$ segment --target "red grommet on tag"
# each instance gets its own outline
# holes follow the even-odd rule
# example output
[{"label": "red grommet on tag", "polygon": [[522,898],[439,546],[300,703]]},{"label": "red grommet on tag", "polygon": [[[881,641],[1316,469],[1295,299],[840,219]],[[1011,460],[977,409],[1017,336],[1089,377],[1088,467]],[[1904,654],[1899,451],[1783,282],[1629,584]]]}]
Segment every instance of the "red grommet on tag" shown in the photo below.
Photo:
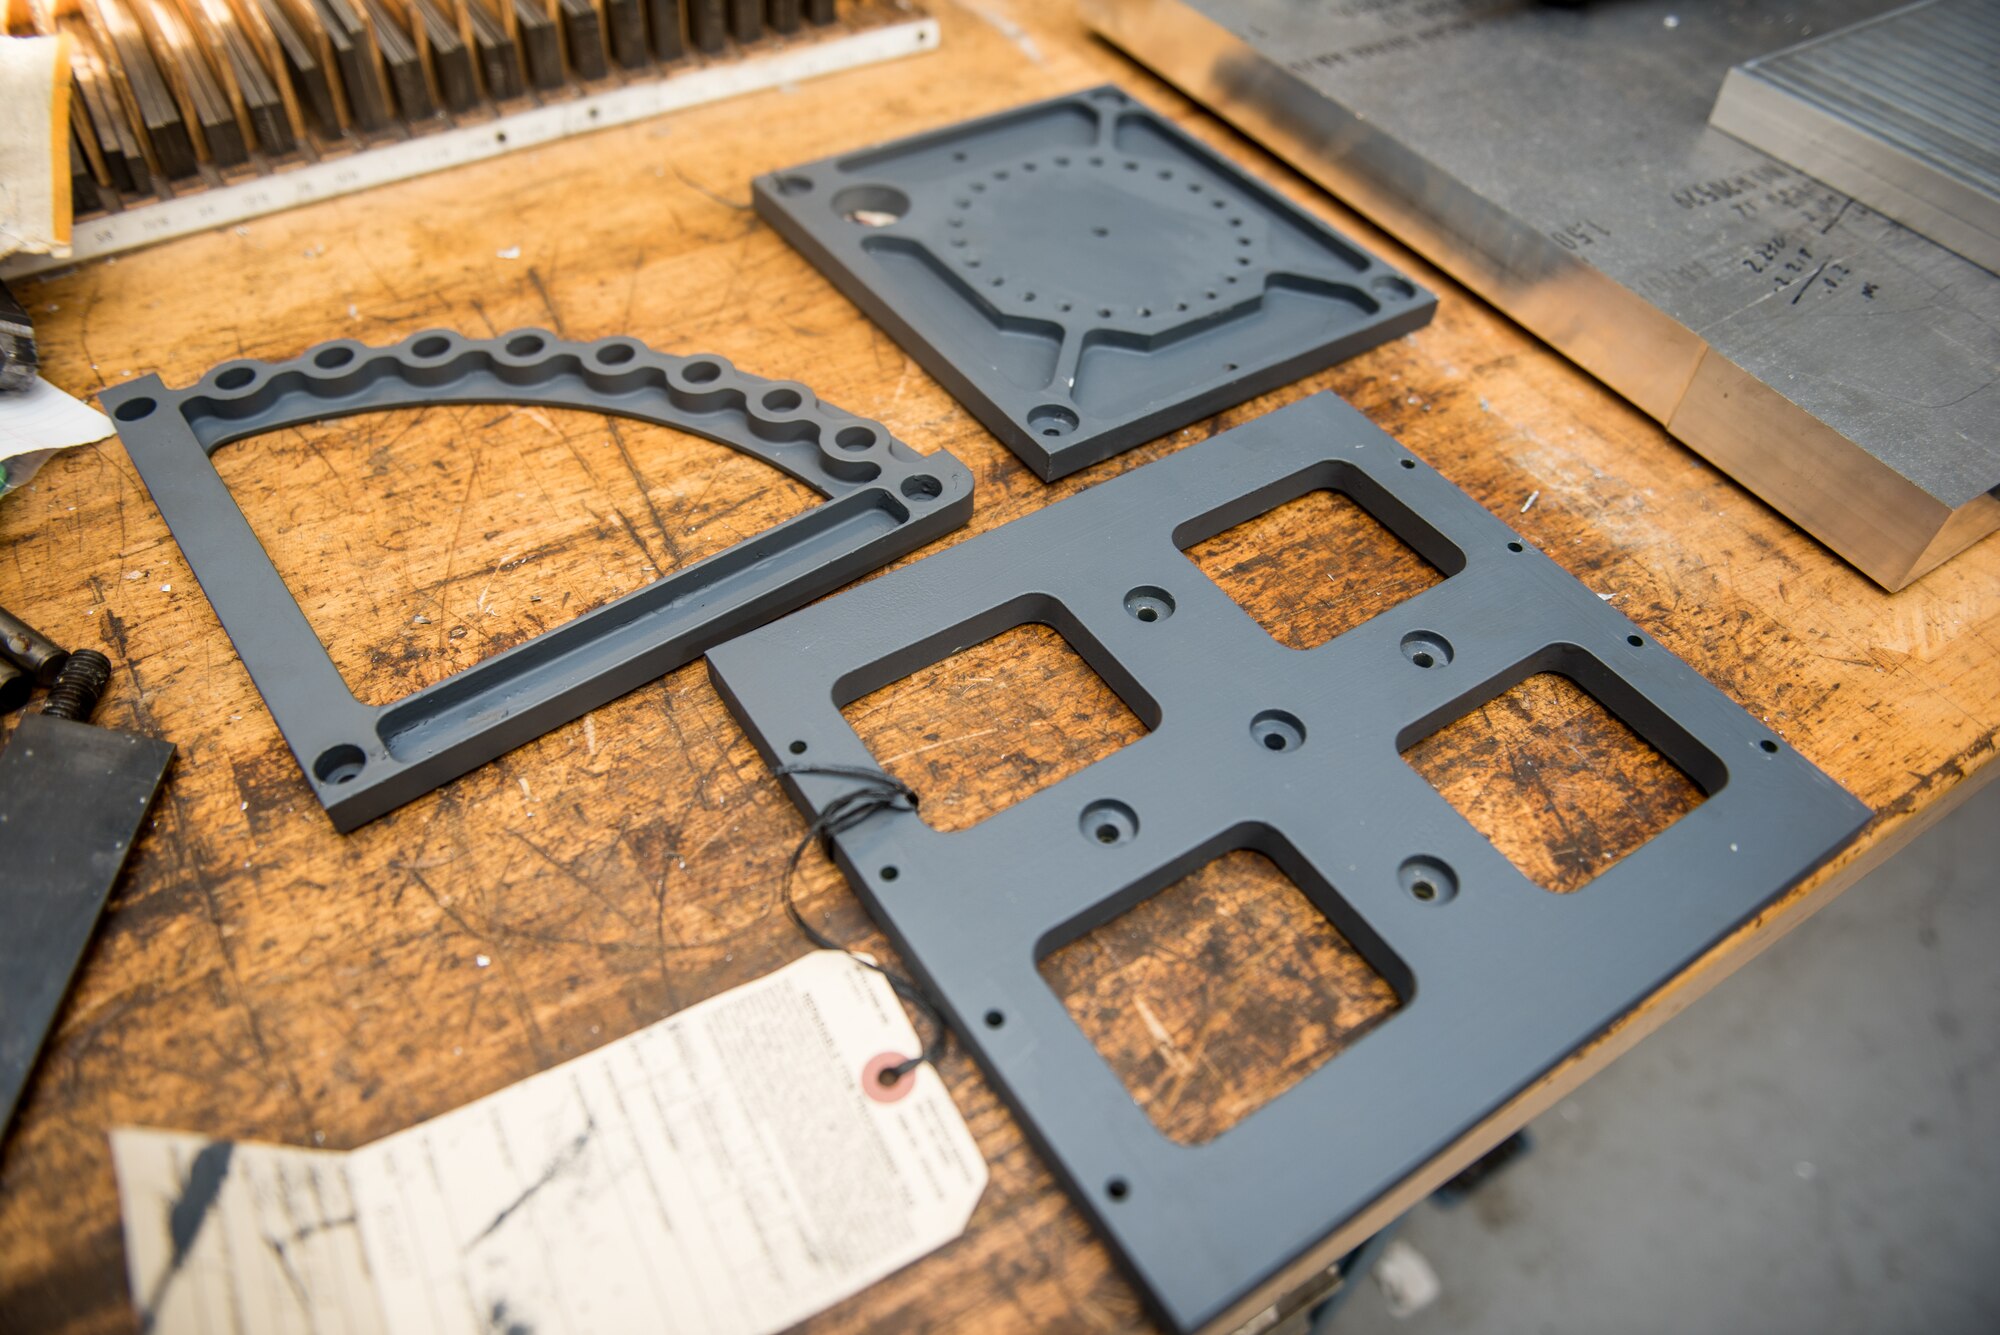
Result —
[{"label": "red grommet on tag", "polygon": [[889,1074],[909,1059],[897,1052],[884,1052],[871,1059],[864,1068],[861,1081],[864,1092],[873,1100],[883,1103],[892,1103],[905,1098],[914,1086],[917,1071],[913,1069],[892,1078]]}]

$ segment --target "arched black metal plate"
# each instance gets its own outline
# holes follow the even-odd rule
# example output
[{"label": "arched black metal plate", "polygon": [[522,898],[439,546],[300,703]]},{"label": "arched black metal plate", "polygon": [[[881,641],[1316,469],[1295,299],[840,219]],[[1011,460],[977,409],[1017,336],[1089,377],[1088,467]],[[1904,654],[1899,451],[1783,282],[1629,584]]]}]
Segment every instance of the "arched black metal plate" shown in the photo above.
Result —
[{"label": "arched black metal plate", "polygon": [[[947,452],[923,457],[875,423],[822,403],[801,383],[748,376],[717,356],[668,356],[625,337],[580,344],[526,328],[484,341],[437,329],[380,349],[346,340],[321,344],[288,362],[230,361],[178,391],[151,375],[102,392],[101,400],[170,529],[336,828],[347,831],[698,656],[714,644],[790,610],[957,527],[970,516],[971,473]],[[209,458],[222,445],[261,433],[374,410],[461,403],[507,403],[594,411],[675,428],[733,447],[775,466],[827,498],[811,510],[389,705],[370,706],[354,698]]]},{"label": "arched black metal plate", "polygon": [[1045,480],[1052,480],[1425,325],[1437,304],[1432,295],[1118,89],[1106,86],[760,177],[752,185],[761,214]]}]

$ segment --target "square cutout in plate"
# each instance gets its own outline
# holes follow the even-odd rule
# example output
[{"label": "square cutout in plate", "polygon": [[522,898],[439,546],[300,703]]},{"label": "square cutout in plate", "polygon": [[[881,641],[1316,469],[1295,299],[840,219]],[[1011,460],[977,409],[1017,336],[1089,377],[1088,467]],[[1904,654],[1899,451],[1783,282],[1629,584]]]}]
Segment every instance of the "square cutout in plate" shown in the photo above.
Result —
[{"label": "square cutout in plate", "polygon": [[759,177],[752,183],[756,210],[1045,480],[1052,480],[1421,327],[1434,313],[1435,299],[1348,239],[1113,86],[1105,86]]},{"label": "square cutout in plate", "polygon": [[1393,987],[1269,856],[1241,847],[1221,855],[1041,961],[1041,973],[1156,1126],[1180,1145],[1206,1144],[1293,1086],[1393,1013],[1400,1002]]}]

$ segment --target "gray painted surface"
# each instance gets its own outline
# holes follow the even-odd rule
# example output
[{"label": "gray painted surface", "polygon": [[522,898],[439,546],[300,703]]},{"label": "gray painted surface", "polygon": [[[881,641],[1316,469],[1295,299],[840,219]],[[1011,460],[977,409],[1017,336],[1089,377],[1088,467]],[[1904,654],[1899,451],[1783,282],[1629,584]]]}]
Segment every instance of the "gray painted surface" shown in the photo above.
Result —
[{"label": "gray painted surface", "polygon": [[1906,1330],[1946,1335],[2000,1330],[2000,893],[2000,783],[1994,783],[1889,864],[1784,939],[1535,1124],[1536,1148],[1460,1208],[1419,1207],[1400,1235],[1427,1255],[1445,1285],[1441,1301],[1405,1321],[1391,1319],[1374,1284],[1363,1284],[1333,1327],[1341,1335],[1438,1335],[1442,1332],[1761,1332],[1814,1335]]}]

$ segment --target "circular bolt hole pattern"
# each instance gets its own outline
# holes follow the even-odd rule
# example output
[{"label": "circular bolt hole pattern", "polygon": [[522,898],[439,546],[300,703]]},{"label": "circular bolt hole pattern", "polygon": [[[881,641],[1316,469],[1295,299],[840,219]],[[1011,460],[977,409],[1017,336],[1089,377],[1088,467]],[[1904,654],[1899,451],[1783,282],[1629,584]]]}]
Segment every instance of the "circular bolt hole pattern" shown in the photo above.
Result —
[{"label": "circular bolt hole pattern", "polygon": [[1769,739],[1764,739],[1758,743],[1759,748],[1767,754],[1774,755],[1778,753],[1780,749],[1779,745],[1776,741]]},{"label": "circular bolt hole pattern", "polygon": [[808,749],[808,744],[803,740],[795,740],[789,744],[788,750],[791,754],[796,755],[804,754]]},{"label": "circular bolt hole pattern", "polygon": [[633,345],[620,343],[609,345],[599,350],[597,355],[600,362],[609,365],[621,365],[632,361],[637,354]]},{"label": "circular bolt hole pattern", "polygon": [[782,388],[767,392],[762,399],[762,405],[767,411],[778,412],[788,412],[799,408],[803,402],[802,396],[795,390]]},{"label": "circular bolt hole pattern", "polygon": [[1124,1200],[1130,1195],[1130,1188],[1128,1182],[1121,1177],[1114,1177],[1108,1181],[1106,1188],[1107,1193],[1113,1200]]},{"label": "circular bolt hole pattern", "polygon": [[1448,665],[1453,659],[1453,649],[1444,637],[1434,632],[1424,631],[1412,631],[1401,639],[1401,649],[1407,659],[1421,670]]},{"label": "circular bolt hole pattern", "polygon": [[717,363],[705,361],[696,361],[686,365],[682,372],[683,378],[690,383],[697,384],[711,383],[720,378],[721,368]]},{"label": "circular bolt hole pattern", "polygon": [[1628,645],[1636,648],[1643,646],[1645,642],[1643,638],[1636,634],[1628,635],[1627,640]]},{"label": "circular bolt hole pattern", "polygon": [[313,359],[315,365],[325,369],[333,369],[352,363],[355,355],[352,349],[344,347],[335,347],[322,350]]},{"label": "circular bolt hole pattern", "polygon": [[1004,1013],[996,1009],[987,1011],[984,1017],[985,1024],[990,1028],[1000,1028],[1005,1024],[1005,1018]]},{"label": "circular bolt hole pattern", "polygon": [[1305,725],[1294,715],[1284,710],[1266,710],[1256,715],[1251,722],[1250,734],[1259,746],[1273,752],[1287,752],[1297,748],[1303,744],[1306,734]]},{"label": "circular bolt hole pattern", "polygon": [[876,434],[872,429],[861,426],[851,426],[842,429],[835,435],[835,445],[844,450],[855,452],[867,451],[876,443]]},{"label": "circular bolt hole pattern", "polygon": [[885,865],[880,872],[880,877],[885,881],[896,881],[900,875],[899,868],[893,865]]},{"label": "circular bolt hole pattern", "polygon": [[541,352],[545,346],[545,341],[538,336],[524,335],[511,339],[505,347],[509,354],[517,356],[530,356]]},{"label": "circular bolt hole pattern", "polygon": [[246,367],[235,367],[225,371],[218,375],[215,382],[218,389],[229,390],[238,389],[250,383],[254,378],[254,372]]},{"label": "circular bolt hole pattern", "polygon": [[119,406],[114,413],[120,421],[134,421],[142,419],[152,413],[157,405],[154,399],[141,397],[131,400]]},{"label": "circular bolt hole pattern", "polygon": [[[837,192],[832,199],[832,207],[835,213],[850,222],[869,228],[882,228],[898,222],[910,211],[911,203],[907,195],[892,187],[880,185],[855,185]],[[985,189],[982,183],[974,182],[971,189],[978,191]]]},{"label": "circular bolt hole pattern", "polygon": [[1513,553],[1520,553],[1525,550],[1524,545],[1517,541],[1507,543],[1507,549]]},{"label": "circular bolt hole pattern", "polygon": [[441,356],[449,350],[449,340],[441,336],[430,336],[420,339],[412,348],[413,354],[419,357],[430,358]]},{"label": "circular bolt hole pattern", "polygon": [[1437,904],[1447,902],[1456,896],[1458,885],[1455,874],[1447,864],[1433,857],[1419,856],[1407,859],[1399,868],[1398,877],[1403,889],[1420,902]]},{"label": "circular bolt hole pattern", "polygon": [[1050,404],[1034,408],[1027,414],[1027,422],[1031,429],[1046,437],[1060,437],[1074,431],[1081,423],[1076,413],[1066,407]]},{"label": "circular bolt hole pattern", "polygon": [[1138,586],[1129,591],[1125,596],[1123,604],[1129,615],[1142,622],[1153,623],[1166,619],[1174,613],[1176,604],[1170,593],[1164,589],[1156,586]]},{"label": "circular bolt hole pattern", "polygon": [[1084,808],[1079,819],[1079,828],[1085,838],[1093,843],[1108,847],[1122,845],[1135,837],[1139,828],[1138,816],[1130,807],[1119,801],[1107,799],[1091,803]]},{"label": "circular bolt hole pattern", "polygon": [[941,496],[943,489],[941,482],[936,477],[925,474],[918,474],[907,478],[902,483],[900,489],[905,497],[914,500],[933,500]]},{"label": "circular bolt hole pattern", "polygon": [[1412,459],[1405,458],[1400,461],[1400,466],[1406,469],[1414,470],[1417,466],[1416,461]]},{"label": "circular bolt hole pattern", "polygon": [[321,782],[331,784],[345,784],[358,777],[364,768],[366,759],[365,754],[358,746],[351,744],[338,744],[321,753],[314,763],[313,770],[315,775]]}]

